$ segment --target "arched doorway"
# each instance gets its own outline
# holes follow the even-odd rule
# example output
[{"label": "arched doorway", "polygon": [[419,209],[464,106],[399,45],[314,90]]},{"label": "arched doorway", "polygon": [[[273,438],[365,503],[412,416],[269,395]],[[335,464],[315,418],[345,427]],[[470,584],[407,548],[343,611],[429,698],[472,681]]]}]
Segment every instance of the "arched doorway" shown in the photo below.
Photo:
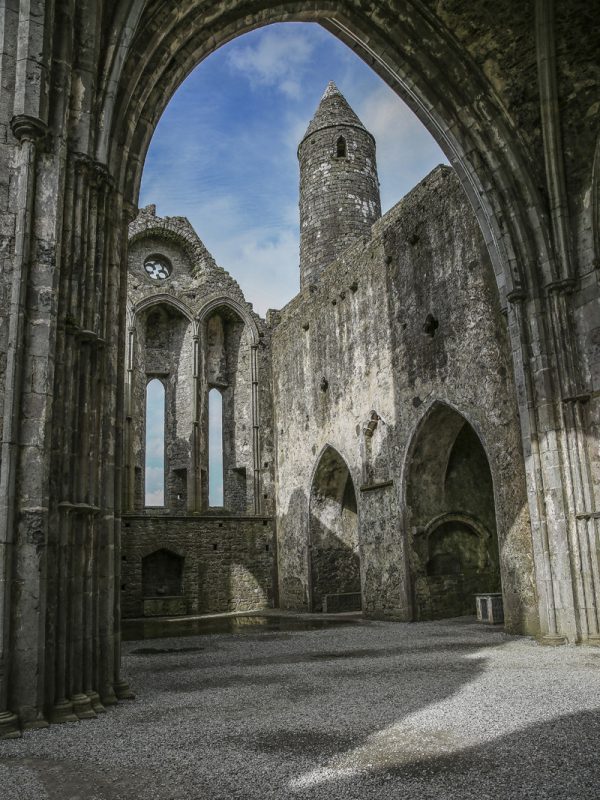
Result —
[{"label": "arched doorway", "polygon": [[309,522],[309,565],[310,607],[312,611],[343,611],[358,610],[362,607],[358,527],[357,500],[353,481],[345,461],[333,447],[327,446],[321,455],[313,476],[310,495]]},{"label": "arched doorway", "polygon": [[475,594],[500,592],[501,586],[493,482],[487,455],[474,429],[462,415],[445,404],[436,404],[423,420],[410,450],[406,482],[406,503],[414,612],[416,619],[433,619],[475,614]]}]

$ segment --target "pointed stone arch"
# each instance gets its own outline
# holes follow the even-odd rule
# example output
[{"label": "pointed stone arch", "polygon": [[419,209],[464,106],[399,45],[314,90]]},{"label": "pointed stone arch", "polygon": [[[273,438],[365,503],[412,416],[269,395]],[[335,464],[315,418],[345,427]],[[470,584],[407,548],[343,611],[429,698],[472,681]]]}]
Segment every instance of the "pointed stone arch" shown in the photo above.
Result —
[{"label": "pointed stone arch", "polygon": [[347,463],[336,448],[328,444],[323,447],[312,472],[309,500],[308,531],[309,593],[309,606],[312,611],[328,611],[359,610],[362,606],[357,492]]},{"label": "pointed stone arch", "polygon": [[403,491],[408,540],[414,615],[418,619],[432,619],[475,614],[475,593],[499,592],[501,588],[500,565],[492,472],[487,454],[479,436],[466,417],[446,403],[437,401],[431,405],[421,419],[412,437],[405,463]]}]

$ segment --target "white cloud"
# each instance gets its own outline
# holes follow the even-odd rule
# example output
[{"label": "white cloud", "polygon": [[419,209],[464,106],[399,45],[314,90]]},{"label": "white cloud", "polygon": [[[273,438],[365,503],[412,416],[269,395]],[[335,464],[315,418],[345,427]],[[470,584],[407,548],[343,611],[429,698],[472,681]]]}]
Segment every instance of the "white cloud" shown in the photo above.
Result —
[{"label": "white cloud", "polygon": [[239,46],[228,53],[227,59],[229,67],[247,79],[252,87],[269,86],[274,87],[289,97],[300,98],[302,90],[302,73],[309,64],[316,45],[315,41],[303,31],[291,28],[285,29],[279,28],[265,31],[245,46]]},{"label": "white cloud", "polygon": [[365,95],[357,108],[357,112],[366,127],[375,136],[377,147],[377,159],[381,184],[382,208],[385,210],[392,206],[438,164],[447,161],[436,142],[424,129],[422,124],[409,108],[397,97],[389,87],[383,85],[376,90]]},{"label": "white cloud", "polygon": [[145,472],[145,505],[154,505],[159,506],[164,505],[164,469],[161,467],[154,467],[147,464]]},{"label": "white cloud", "polygon": [[219,249],[223,266],[231,271],[240,285],[247,299],[252,302],[255,310],[263,317],[269,308],[282,308],[299,290],[299,272],[298,237],[295,230],[284,229],[267,236],[260,229],[249,229],[220,244]]},{"label": "white cloud", "polygon": [[145,506],[164,506],[164,492],[161,488],[160,490],[152,491],[150,492],[146,489],[145,500]]}]

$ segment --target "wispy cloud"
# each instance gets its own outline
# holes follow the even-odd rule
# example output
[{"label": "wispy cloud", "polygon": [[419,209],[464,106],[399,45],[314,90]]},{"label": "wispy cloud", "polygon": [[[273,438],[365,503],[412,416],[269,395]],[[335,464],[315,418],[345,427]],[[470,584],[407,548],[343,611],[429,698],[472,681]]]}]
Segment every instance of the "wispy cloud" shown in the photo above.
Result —
[{"label": "wispy cloud", "polygon": [[238,47],[229,51],[227,57],[229,68],[247,80],[253,88],[264,87],[274,87],[290,98],[300,98],[302,91],[302,80],[303,74],[312,57],[316,43],[306,30],[290,26],[285,28],[272,28],[265,31],[263,35],[247,44],[240,43]]},{"label": "wispy cloud", "polygon": [[421,122],[405,104],[401,102],[390,88],[382,84],[375,90],[363,96],[357,105],[357,112],[376,140],[383,210],[387,210],[403,196],[437,164],[446,160],[435,141],[425,131]]}]

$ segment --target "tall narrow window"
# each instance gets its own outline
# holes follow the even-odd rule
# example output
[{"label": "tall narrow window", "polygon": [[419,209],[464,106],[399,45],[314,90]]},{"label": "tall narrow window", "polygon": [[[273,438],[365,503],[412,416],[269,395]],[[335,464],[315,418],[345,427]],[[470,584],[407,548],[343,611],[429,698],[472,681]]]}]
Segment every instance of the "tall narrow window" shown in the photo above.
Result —
[{"label": "tall narrow window", "polygon": [[336,156],[339,158],[345,158],[347,154],[346,147],[346,141],[344,137],[340,136],[337,141],[336,152]]},{"label": "tall narrow window", "polygon": [[209,393],[209,507],[223,506],[223,441],[222,418],[222,396],[218,389],[211,389]]},{"label": "tall narrow window", "polygon": [[153,379],[148,383],[146,393],[146,429],[145,452],[145,506],[165,506],[165,388],[159,379]]}]

